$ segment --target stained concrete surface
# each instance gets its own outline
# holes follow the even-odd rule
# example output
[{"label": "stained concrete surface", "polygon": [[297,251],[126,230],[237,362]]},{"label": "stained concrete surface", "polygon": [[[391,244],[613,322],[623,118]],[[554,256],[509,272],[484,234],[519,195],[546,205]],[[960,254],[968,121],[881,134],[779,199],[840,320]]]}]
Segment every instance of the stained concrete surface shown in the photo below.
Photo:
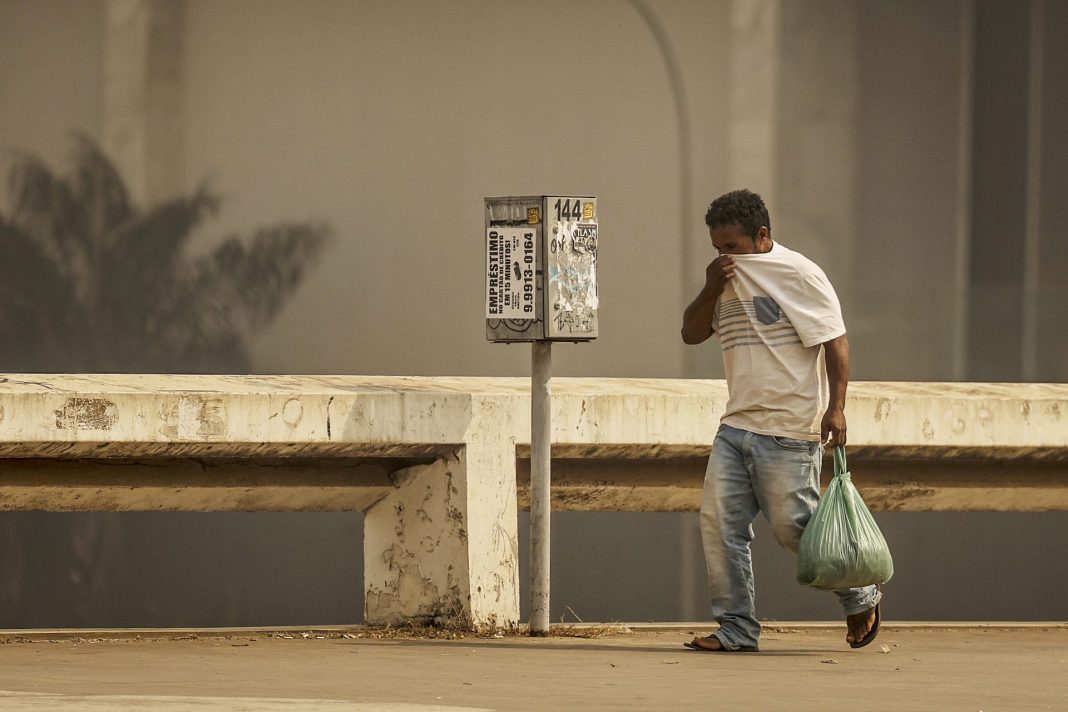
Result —
[{"label": "stained concrete surface", "polygon": [[842,629],[765,629],[760,655],[699,654],[679,647],[698,628],[609,634],[594,638],[467,638],[456,640],[324,638],[234,632],[213,637],[172,634],[161,639],[42,639],[0,645],[0,707],[13,712],[44,709],[115,710],[357,710],[467,710],[743,708],[755,710],[1068,710],[1068,627],[986,628],[896,628],[888,623],[875,644],[855,652],[844,645]]}]

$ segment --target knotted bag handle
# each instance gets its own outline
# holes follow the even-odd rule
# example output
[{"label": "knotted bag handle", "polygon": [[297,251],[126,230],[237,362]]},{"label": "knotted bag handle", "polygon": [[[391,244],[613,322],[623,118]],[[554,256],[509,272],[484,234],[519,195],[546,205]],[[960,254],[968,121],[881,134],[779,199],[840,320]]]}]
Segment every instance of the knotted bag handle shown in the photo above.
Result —
[{"label": "knotted bag handle", "polygon": [[836,446],[834,450],[834,460],[835,476],[840,477],[849,478],[850,474],[848,470],[845,450],[845,446]]}]

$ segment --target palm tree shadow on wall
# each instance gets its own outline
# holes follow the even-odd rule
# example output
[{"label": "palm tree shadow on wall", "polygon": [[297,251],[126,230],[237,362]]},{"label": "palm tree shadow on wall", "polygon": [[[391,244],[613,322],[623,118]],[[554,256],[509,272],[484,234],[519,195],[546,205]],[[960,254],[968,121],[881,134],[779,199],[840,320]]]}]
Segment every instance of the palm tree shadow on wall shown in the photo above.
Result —
[{"label": "palm tree shadow on wall", "polygon": [[[251,369],[246,338],[270,324],[316,261],[332,232],[322,223],[287,222],[258,228],[249,237],[229,236],[204,256],[190,257],[187,248],[197,229],[218,211],[221,198],[204,183],[189,196],[181,196],[144,210],[135,204],[116,168],[89,138],[79,135],[74,138],[70,170],[59,176],[34,155],[15,155],[8,172],[8,206],[0,212],[0,372],[118,373],[247,373]],[[70,515],[24,513],[0,515],[0,627],[234,624],[233,582],[219,581],[214,614],[189,597],[142,580],[136,564],[157,557],[180,559],[190,542],[181,540],[195,520],[159,514],[134,517],[101,513]]]}]

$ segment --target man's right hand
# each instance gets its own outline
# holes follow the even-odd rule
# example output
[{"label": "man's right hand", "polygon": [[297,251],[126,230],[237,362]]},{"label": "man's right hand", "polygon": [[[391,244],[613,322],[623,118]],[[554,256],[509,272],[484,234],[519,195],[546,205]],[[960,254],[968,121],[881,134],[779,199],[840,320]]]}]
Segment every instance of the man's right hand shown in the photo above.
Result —
[{"label": "man's right hand", "polygon": [[699,294],[684,312],[683,325],[681,333],[684,344],[698,344],[708,339],[713,333],[712,326],[716,304],[727,283],[735,274],[734,260],[730,255],[724,254],[713,260],[706,268],[706,283]]},{"label": "man's right hand", "polygon": [[728,254],[723,254],[714,259],[706,268],[706,289],[716,296],[722,293],[728,281],[734,277],[735,273],[735,263],[732,256]]}]

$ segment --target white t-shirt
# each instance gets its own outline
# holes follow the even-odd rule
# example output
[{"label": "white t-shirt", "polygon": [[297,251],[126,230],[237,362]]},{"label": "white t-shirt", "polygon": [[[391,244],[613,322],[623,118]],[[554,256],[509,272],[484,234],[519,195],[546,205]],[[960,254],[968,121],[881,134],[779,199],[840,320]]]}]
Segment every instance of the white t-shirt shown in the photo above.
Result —
[{"label": "white t-shirt", "polygon": [[820,440],[820,424],[830,399],[822,344],[846,333],[838,297],[822,269],[806,257],[775,242],[768,253],[731,255],[735,262],[735,277],[729,280],[718,301],[713,320],[713,329],[721,342],[729,397],[722,423],[753,432],[811,441]]}]

